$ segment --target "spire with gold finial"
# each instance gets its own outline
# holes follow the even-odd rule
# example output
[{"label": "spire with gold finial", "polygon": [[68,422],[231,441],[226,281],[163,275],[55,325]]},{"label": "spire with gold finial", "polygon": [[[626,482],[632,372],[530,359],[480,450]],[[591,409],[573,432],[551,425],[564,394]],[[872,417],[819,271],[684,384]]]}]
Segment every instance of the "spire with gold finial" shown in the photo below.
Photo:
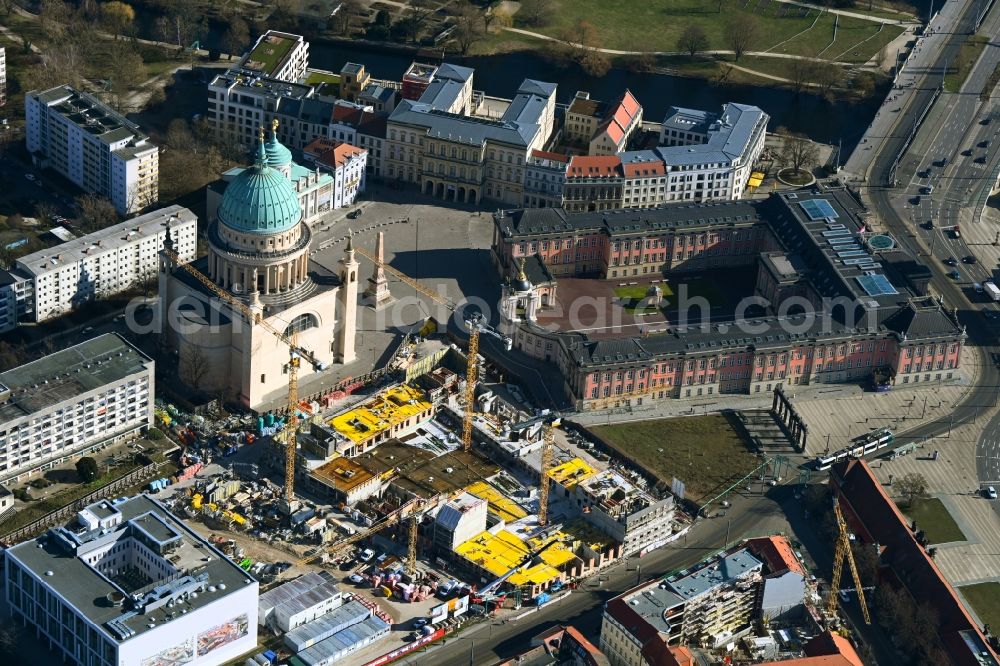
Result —
[{"label": "spire with gold finial", "polygon": [[276,138],[277,131],[279,126],[279,121],[276,117],[272,121],[272,131]]},{"label": "spire with gold finial", "polygon": [[519,260],[519,269],[518,280],[523,281],[527,280],[525,272],[525,258],[521,257]]},{"label": "spire with gold finial", "polygon": [[259,139],[255,162],[255,166],[262,169],[267,163],[267,157],[265,147],[265,131],[263,126],[259,126]]}]

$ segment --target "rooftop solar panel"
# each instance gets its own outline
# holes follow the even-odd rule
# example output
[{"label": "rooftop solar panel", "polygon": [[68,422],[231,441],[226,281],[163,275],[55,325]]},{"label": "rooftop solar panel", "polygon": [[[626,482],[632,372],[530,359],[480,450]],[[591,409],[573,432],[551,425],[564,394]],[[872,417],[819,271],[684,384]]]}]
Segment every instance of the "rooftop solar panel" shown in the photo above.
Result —
[{"label": "rooftop solar panel", "polygon": [[899,293],[889,282],[885,275],[878,274],[876,275],[866,275],[857,277],[856,280],[869,296],[893,295]]},{"label": "rooftop solar panel", "polygon": [[831,219],[835,219],[839,217],[827,199],[815,199],[800,202],[799,204],[813,222],[814,221],[826,218]]}]

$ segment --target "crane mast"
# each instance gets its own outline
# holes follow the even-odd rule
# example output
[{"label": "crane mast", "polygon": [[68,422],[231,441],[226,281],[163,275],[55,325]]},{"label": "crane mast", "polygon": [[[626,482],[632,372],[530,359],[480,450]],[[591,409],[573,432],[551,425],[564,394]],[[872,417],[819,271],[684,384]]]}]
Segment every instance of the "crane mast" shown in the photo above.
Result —
[{"label": "crane mast", "polygon": [[831,616],[836,612],[838,591],[843,570],[844,558],[848,561],[857,593],[860,607],[866,624],[870,625],[871,621],[860,578],[850,545],[850,539],[847,526],[838,503],[834,503],[834,508],[839,530],[834,559],[834,568],[827,600],[827,611]]},{"label": "crane mast", "polygon": [[182,261],[177,253],[169,247],[164,247],[163,254],[173,263],[193,277],[208,290],[244,317],[249,323],[260,326],[269,332],[288,347],[290,356],[288,368],[288,396],[287,400],[288,424],[285,430],[285,479],[284,496],[289,508],[294,498],[296,439],[298,420],[298,375],[301,358],[305,358],[315,369],[322,370],[326,366],[318,360],[313,353],[301,347],[297,341],[297,332],[293,331],[289,334],[280,330],[267,321],[263,316],[241,300],[219,286],[207,276],[190,264]]}]

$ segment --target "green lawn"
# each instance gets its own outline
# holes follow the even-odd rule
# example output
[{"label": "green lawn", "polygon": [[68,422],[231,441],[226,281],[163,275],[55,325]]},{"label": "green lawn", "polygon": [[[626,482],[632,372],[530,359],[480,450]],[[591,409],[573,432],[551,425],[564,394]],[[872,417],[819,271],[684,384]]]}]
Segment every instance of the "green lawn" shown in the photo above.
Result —
[{"label": "green lawn", "polygon": [[1000,625],[1000,583],[994,582],[988,582],[959,587],[961,593],[973,608],[981,621],[985,624],[989,624],[994,632]]},{"label": "green lawn", "polygon": [[[129,463],[118,467],[89,484],[80,484],[66,489],[56,494],[41,500],[31,502],[19,509],[11,516],[0,523],[0,534],[6,534],[22,527],[93,492],[136,469],[141,466],[134,463]],[[40,497],[44,491],[31,489],[32,497]]]},{"label": "green lawn", "polygon": [[[688,25],[699,25],[708,37],[710,50],[730,49],[724,34],[729,21],[740,21],[752,16],[761,24],[760,38],[751,50],[765,50],[810,29],[817,16],[816,10],[808,10],[772,0],[678,0],[647,0],[641,3],[630,0],[575,0],[571,3],[562,3],[548,25],[540,27],[521,25],[517,26],[556,37],[572,33],[580,20],[586,20],[595,27],[603,48],[626,50],[677,51],[678,37]],[[833,40],[833,17],[825,14],[815,29],[806,33],[804,44],[796,48],[820,50]],[[878,27],[875,22],[849,17],[840,17],[841,27],[846,27],[844,48],[859,41],[854,32],[873,31]],[[824,35],[818,39],[813,32]]]},{"label": "green lawn", "polygon": [[615,449],[651,472],[669,485],[674,476],[683,481],[686,487],[686,498],[696,501],[709,499],[711,494],[750,472],[760,464],[758,458],[751,452],[726,415],[710,415],[663,419],[592,427],[589,429]]},{"label": "green lawn", "polygon": [[885,45],[903,33],[903,28],[896,26],[885,26],[862,19],[826,14],[812,28],[771,50],[771,52],[817,57],[835,61],[865,63]]},{"label": "green lawn", "polygon": [[966,537],[962,532],[940,499],[934,498],[925,498],[918,501],[914,507],[908,507],[905,512],[911,519],[916,521],[919,529],[924,531],[930,543],[934,544],[947,543],[957,541],[965,541]]},{"label": "green lawn", "polygon": [[292,39],[279,38],[276,42],[262,42],[251,52],[249,61],[260,63],[260,69],[267,73],[271,73],[274,69],[291,50],[295,43]]},{"label": "green lawn", "polygon": [[985,47],[990,41],[986,35],[977,34],[969,37],[961,46],[958,57],[950,64],[945,77],[945,89],[950,92],[959,92],[966,79],[981,55]]},{"label": "green lawn", "polygon": [[306,85],[314,85],[326,83],[340,86],[341,79],[340,75],[331,73],[315,71],[309,71],[306,81]]}]

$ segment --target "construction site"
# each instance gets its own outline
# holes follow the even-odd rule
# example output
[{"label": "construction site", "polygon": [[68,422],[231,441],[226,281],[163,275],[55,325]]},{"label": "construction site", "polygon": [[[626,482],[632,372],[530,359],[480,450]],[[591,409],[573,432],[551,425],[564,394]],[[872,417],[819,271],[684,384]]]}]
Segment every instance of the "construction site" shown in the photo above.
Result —
[{"label": "construction site", "polygon": [[[185,444],[178,484],[157,483],[149,489],[171,501],[173,510],[210,530],[209,541],[262,582],[260,624],[283,641],[274,652],[304,666],[323,666],[354,651],[370,649],[394,630],[413,629],[405,638],[414,649],[440,637],[453,625],[509,609],[543,605],[624,556],[646,552],[672,539],[684,520],[669,493],[652,487],[638,470],[581,459],[570,448],[555,444],[559,415],[533,408],[514,387],[488,374],[478,351],[479,337],[486,334],[509,346],[511,340],[476,315],[465,318],[469,334],[461,348],[453,338],[438,336],[435,352],[384,377],[377,386],[342,394],[324,404],[302,403],[297,394],[297,367],[311,354],[278,329],[270,331],[289,348],[287,410],[226,421],[225,428],[161,404],[156,417]],[[437,325],[431,319],[407,345],[425,350]],[[421,291],[421,285],[398,273],[395,277]],[[400,358],[422,356],[403,349]]]}]

